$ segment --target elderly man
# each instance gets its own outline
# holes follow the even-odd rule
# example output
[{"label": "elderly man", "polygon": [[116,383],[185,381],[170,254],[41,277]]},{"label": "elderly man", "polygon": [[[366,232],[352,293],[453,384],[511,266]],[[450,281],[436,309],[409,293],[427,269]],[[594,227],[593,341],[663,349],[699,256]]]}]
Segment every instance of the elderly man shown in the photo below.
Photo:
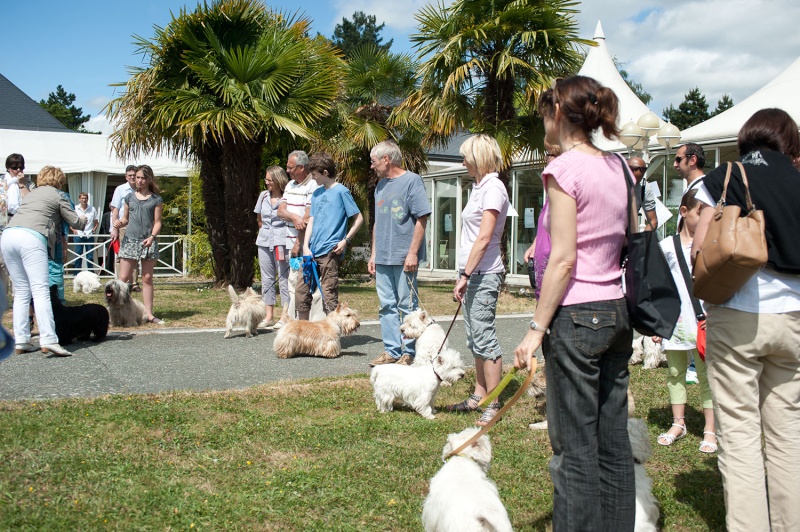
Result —
[{"label": "elderly man", "polygon": [[[114,221],[122,219],[125,213],[126,205],[124,201],[129,194],[135,192],[135,179],[137,168],[135,165],[128,165],[126,168],[125,178],[126,182],[116,187],[113,193],[110,204],[111,210],[111,219],[112,227],[110,231],[111,242],[118,240],[122,241],[126,231],[126,227],[117,228],[112,225]],[[132,273],[130,284],[130,291],[137,292],[142,291],[137,282],[139,269],[138,262]],[[119,276],[120,258],[116,255],[115,260],[115,273],[118,278]]]},{"label": "elderly man", "polygon": [[417,174],[406,170],[402,167],[402,154],[397,144],[391,141],[384,141],[372,148],[370,156],[372,167],[380,179],[375,190],[375,221],[372,236],[371,256],[368,262],[368,272],[376,276],[376,287],[380,303],[379,315],[385,352],[370,362],[371,366],[393,363],[410,365],[415,355],[414,341],[403,342],[399,328],[403,317],[417,308],[417,273],[419,262],[425,260],[425,228],[431,208],[421,177]]},{"label": "elderly man", "polygon": [[[286,249],[290,251],[290,260],[295,259],[302,256],[302,248],[306,226],[310,217],[311,197],[318,186],[315,180],[310,177],[308,167],[309,158],[306,152],[301,150],[297,150],[290,153],[287,159],[286,170],[290,180],[284,191],[285,202],[279,207],[277,215],[287,222],[287,234]],[[288,289],[291,299],[289,303],[287,312],[290,317],[295,317],[295,308],[298,279],[299,283],[303,283],[302,275],[298,269],[291,269],[288,279]],[[317,318],[325,316],[319,294],[315,294],[310,312],[297,312],[297,318],[307,320],[311,317]]]},{"label": "elderly man", "polygon": [[643,159],[639,157],[632,157],[627,161],[636,183],[637,196],[641,199],[646,221],[644,231],[654,231],[658,226],[658,222],[655,210],[656,206],[655,197],[645,178],[647,167]]}]

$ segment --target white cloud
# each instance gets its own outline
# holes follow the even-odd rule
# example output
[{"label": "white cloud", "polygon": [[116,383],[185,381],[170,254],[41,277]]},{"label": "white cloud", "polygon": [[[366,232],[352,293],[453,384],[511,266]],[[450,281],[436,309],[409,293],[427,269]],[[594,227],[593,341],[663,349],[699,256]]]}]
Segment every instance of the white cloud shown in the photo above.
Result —
[{"label": "white cloud", "polygon": [[375,15],[378,24],[385,23],[387,29],[412,33],[416,26],[415,14],[423,7],[428,4],[435,3],[429,0],[383,1],[379,2],[364,0],[337,0],[333,2],[335,14],[330,30],[344,18],[351,20],[354,12],[361,11],[369,15]]},{"label": "white cloud", "polygon": [[688,0],[660,1],[659,0],[584,1],[578,8],[582,11],[576,16],[582,37],[592,39],[597,21],[601,21],[609,50],[623,63],[631,78],[640,83],[654,98],[649,107],[658,114],[670,104],[678,106],[688,91],[697,86],[705,94],[711,110],[723,94],[730,94],[736,104],[751,95],[791,64],[800,54],[800,32],[795,28],[800,17],[800,3],[795,0],[714,0],[704,1]]},{"label": "white cloud", "polygon": [[102,135],[107,136],[113,132],[113,127],[108,120],[105,115],[97,115],[99,116],[94,116],[88,121],[84,124],[84,128],[88,130],[93,132],[100,131]]}]

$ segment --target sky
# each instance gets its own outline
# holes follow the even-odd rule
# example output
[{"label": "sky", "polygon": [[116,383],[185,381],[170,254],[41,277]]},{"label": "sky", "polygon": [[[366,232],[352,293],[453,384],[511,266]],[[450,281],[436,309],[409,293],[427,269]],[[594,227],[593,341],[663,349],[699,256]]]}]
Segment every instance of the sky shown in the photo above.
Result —
[{"label": "sky", "polygon": [[[800,3],[796,0],[670,0],[593,0],[576,3],[579,37],[592,39],[598,21],[602,22],[607,45],[635,81],[639,82],[654,98],[649,106],[658,116],[670,103],[677,107],[689,90],[698,86],[713,110],[719,98],[727,92],[736,104],[763,86],[800,56],[800,32],[796,30],[800,15]],[[104,106],[120,92],[110,84],[125,82],[129,76],[128,67],[144,64],[133,43],[133,35],[152,38],[154,25],[164,27],[183,6],[193,11],[196,0],[75,0],[2,0],[2,15],[7,24],[0,57],[0,73],[36,101],[44,99],[60,85],[77,96],[75,104],[93,117],[85,126],[90,130],[110,132],[110,126],[101,113]],[[431,0],[273,0],[266,3],[276,10],[291,13],[300,12],[313,20],[312,30],[330,37],[337,23],[359,10],[376,16],[379,23],[384,21],[383,40],[395,39],[391,51],[414,53],[409,36],[417,31],[414,14]]]}]

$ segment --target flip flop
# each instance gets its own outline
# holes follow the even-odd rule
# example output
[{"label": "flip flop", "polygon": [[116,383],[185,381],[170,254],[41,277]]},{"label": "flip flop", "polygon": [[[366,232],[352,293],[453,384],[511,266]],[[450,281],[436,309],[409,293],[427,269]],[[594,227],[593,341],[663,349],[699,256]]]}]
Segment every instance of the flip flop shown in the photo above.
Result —
[{"label": "flip flop", "polygon": [[152,317],[154,318],[147,320],[149,324],[150,323],[158,325],[163,325],[165,322],[162,320],[156,317]]}]

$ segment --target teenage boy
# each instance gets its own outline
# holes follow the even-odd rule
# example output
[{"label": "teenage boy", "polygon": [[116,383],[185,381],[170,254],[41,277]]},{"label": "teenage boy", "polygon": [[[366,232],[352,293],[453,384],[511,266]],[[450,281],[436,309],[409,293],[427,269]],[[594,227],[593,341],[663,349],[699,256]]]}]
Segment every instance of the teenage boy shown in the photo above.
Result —
[{"label": "teenage boy", "polygon": [[[351,243],[363,222],[363,217],[349,190],[336,181],[336,168],[333,160],[327,153],[313,154],[309,160],[309,174],[319,186],[312,195],[310,217],[305,230],[303,252],[304,256],[313,256],[319,271],[319,282],[325,313],[328,314],[338,307],[338,271],[340,262],[346,249]],[[296,308],[301,319],[308,319],[312,301],[307,284],[298,282]],[[348,232],[347,220],[355,218]]]}]

